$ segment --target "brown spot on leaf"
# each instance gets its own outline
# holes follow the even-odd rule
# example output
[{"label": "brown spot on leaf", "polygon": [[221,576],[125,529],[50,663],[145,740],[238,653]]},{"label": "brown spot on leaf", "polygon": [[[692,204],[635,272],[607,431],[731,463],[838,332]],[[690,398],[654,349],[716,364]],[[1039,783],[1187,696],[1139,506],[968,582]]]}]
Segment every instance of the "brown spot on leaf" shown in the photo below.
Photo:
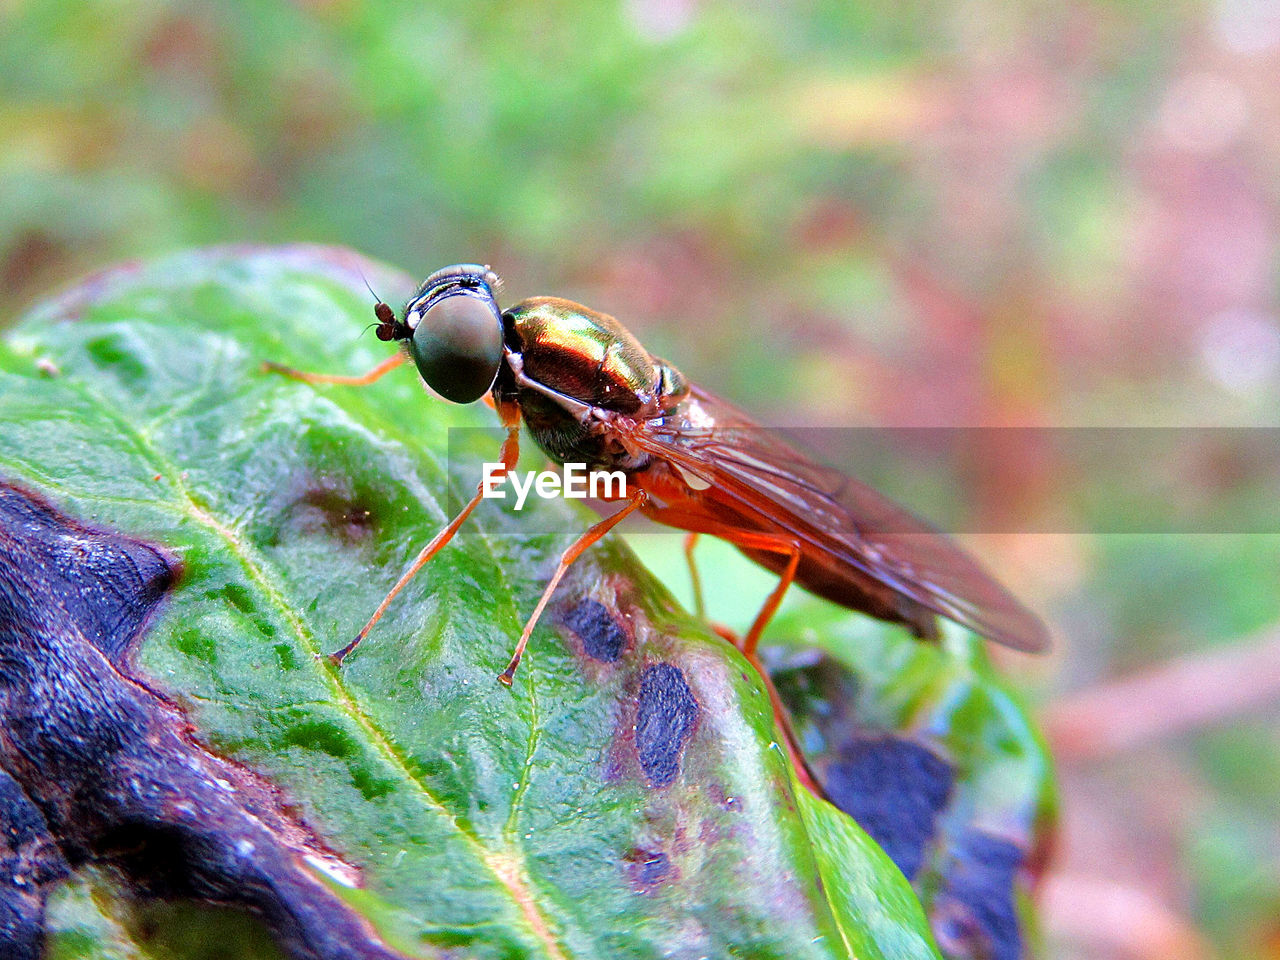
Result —
[{"label": "brown spot on leaf", "polygon": [[671,783],[679,772],[683,749],[697,722],[700,709],[680,669],[671,663],[657,663],[646,667],[642,672],[635,730],[635,744],[640,764],[652,786],[661,788]]},{"label": "brown spot on leaf", "polygon": [[949,956],[983,957],[992,960],[1018,960],[1023,954],[1015,890],[1018,873],[1024,859],[1024,851],[1007,840],[979,830],[971,830],[948,850],[948,866],[943,872],[943,885],[935,900],[931,923],[940,944]]},{"label": "brown spot on leaf", "polygon": [[580,639],[585,655],[602,662],[615,662],[622,656],[628,641],[626,632],[608,608],[597,600],[588,597],[580,600],[565,616],[564,622]]},{"label": "brown spot on leaf", "polygon": [[348,542],[362,542],[369,537],[373,523],[373,512],[368,506],[352,499],[337,490],[322,486],[311,489],[304,495],[303,503],[319,512],[328,528],[340,538]]},{"label": "brown spot on leaf", "polygon": [[314,535],[319,534],[331,537],[347,545],[358,546],[370,540],[375,529],[378,516],[373,504],[367,501],[352,490],[348,481],[321,476],[309,476],[305,481],[297,485],[282,507],[282,521],[273,538],[278,542],[287,542],[292,534]]},{"label": "brown spot on leaf", "polygon": [[628,853],[625,861],[628,875],[633,885],[642,890],[649,890],[669,880],[673,872],[673,867],[667,854],[660,850],[635,848]]},{"label": "brown spot on leaf", "polygon": [[854,736],[841,745],[835,757],[823,769],[824,787],[833,803],[856,820],[875,839],[909,880],[914,878],[923,864],[927,847],[936,839],[938,818],[950,799],[954,778],[953,767],[932,750],[907,738],[890,735],[867,734]]}]

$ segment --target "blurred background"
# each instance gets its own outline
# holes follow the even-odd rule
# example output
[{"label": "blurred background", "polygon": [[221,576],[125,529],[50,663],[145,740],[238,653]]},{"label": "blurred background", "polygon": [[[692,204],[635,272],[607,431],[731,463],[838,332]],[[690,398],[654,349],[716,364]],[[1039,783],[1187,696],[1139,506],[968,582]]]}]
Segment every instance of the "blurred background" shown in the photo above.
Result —
[{"label": "blurred background", "polygon": [[[617,315],[655,352],[772,425],[1276,426],[1280,379],[1280,11],[1279,0],[851,3],[824,0],[727,3],[663,0],[386,4],[342,0],[58,3],[0,0],[0,324],[84,273],[118,261],[206,243],[314,241],[347,245],[421,276],[446,263],[480,259],[504,273],[507,297],[559,293]],[[1001,663],[1043,718],[1061,770],[1063,821],[1055,865],[1042,888],[1049,957],[1280,958],[1280,535],[1035,534],[968,537],[995,571],[1053,622],[1058,644],[1049,658],[1003,657]],[[995,444],[962,479],[979,529],[1013,503],[1049,515],[1080,491],[1102,503],[1126,464],[1094,476],[1066,475],[1049,459]],[[1210,495],[1240,467],[1229,458],[1206,461],[1168,506]],[[673,549],[642,548],[678,592],[687,581]]]}]

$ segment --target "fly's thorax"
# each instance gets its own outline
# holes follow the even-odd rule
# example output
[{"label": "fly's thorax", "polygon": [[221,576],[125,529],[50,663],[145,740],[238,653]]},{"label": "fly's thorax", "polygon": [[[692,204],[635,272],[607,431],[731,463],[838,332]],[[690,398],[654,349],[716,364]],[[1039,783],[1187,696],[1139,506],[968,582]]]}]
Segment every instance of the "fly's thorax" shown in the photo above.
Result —
[{"label": "fly's thorax", "polygon": [[626,448],[608,422],[615,416],[645,420],[663,416],[689,392],[686,380],[674,367],[650,355],[615,318],[560,298],[540,297],[524,300],[503,314],[508,366],[496,387],[501,398],[517,401],[533,439],[555,462],[583,462],[593,469],[637,470],[647,464],[649,456]]},{"label": "fly's thorax", "polygon": [[663,388],[663,368],[616,319],[562,298],[540,297],[523,300],[503,315],[508,347],[521,354],[524,376],[556,392],[581,403],[623,414],[637,414],[653,407]]}]

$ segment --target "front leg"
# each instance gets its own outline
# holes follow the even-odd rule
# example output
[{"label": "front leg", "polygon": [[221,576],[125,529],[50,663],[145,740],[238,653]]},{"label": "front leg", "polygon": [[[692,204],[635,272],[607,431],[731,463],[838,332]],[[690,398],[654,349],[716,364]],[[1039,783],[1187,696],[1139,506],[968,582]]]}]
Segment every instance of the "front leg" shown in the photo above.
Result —
[{"label": "front leg", "polygon": [[[441,549],[453,538],[459,528],[484,496],[485,484],[483,480],[477,487],[476,493],[460,511],[423,549],[381,602],[368,621],[351,642],[329,656],[332,663],[339,665],[362,642],[396,596],[432,558]],[[499,401],[496,406],[507,432],[501,448],[500,457],[502,468],[495,475],[504,476],[515,467],[519,458],[519,409],[515,405]]]},{"label": "front leg", "polygon": [[293,379],[312,384],[324,383],[357,386],[372,384],[387,373],[403,364],[408,358],[407,354],[400,352],[388,358],[364,374],[355,376],[335,375],[302,371],[270,361],[264,361],[261,366],[261,371],[278,373]]}]

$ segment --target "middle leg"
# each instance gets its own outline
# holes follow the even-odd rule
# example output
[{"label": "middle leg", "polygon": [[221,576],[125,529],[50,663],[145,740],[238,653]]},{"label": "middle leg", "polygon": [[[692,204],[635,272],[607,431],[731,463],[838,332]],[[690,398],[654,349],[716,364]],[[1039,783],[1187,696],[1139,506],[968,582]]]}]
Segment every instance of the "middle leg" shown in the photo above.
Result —
[{"label": "middle leg", "polygon": [[694,550],[700,535],[694,531],[685,535],[683,547],[689,571],[693,594],[695,616],[701,620],[706,620],[706,611],[700,575],[695,560]]},{"label": "middle leg", "polygon": [[[407,570],[394,585],[355,638],[342,648],[328,656],[331,662],[338,666],[359,645],[382,616],[392,601],[441,548],[447,544],[483,497],[485,485],[482,481],[473,496],[459,512],[421,551]],[[515,468],[519,455],[519,412],[512,408],[500,411],[508,434],[502,443],[500,458],[503,465],[502,475]]]}]

